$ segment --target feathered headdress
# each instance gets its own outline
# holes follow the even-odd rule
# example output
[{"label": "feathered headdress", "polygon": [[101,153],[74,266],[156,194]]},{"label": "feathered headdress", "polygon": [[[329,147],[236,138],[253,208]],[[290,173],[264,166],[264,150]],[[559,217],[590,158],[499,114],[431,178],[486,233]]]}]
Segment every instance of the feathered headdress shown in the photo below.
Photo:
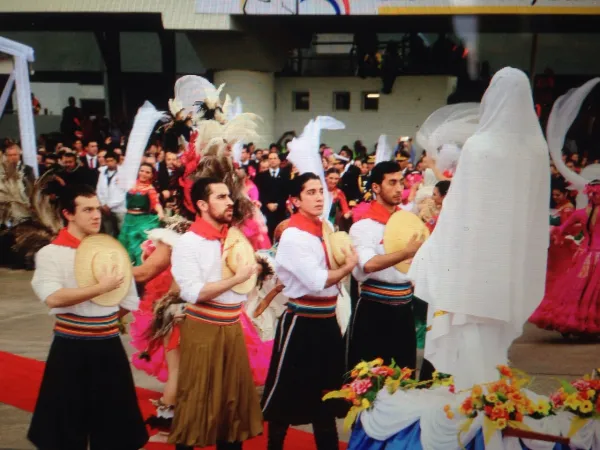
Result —
[{"label": "feathered headdress", "polygon": [[[340,130],[345,128],[344,123],[332,117],[326,116],[319,116],[315,119],[310,121],[305,127],[300,137],[295,138],[287,145],[290,151],[287,159],[295,165],[300,174],[311,172],[319,176],[324,187],[326,186],[324,170],[319,150],[321,130],[325,129],[332,130]],[[332,206],[332,200],[327,189],[324,189],[324,208],[322,216],[323,220],[327,220]]]},{"label": "feathered headdress", "polygon": [[569,169],[562,159],[562,151],[567,133],[578,115],[582,105],[587,97],[600,81],[600,78],[595,78],[590,80],[578,88],[573,88],[556,100],[554,104],[547,123],[546,136],[551,157],[557,169],[566,180],[571,184],[569,188],[580,192],[577,198],[577,207],[582,209],[587,203],[587,197],[584,192],[587,184],[594,180],[599,178],[600,172],[600,167],[596,164],[588,166],[579,174]]}]

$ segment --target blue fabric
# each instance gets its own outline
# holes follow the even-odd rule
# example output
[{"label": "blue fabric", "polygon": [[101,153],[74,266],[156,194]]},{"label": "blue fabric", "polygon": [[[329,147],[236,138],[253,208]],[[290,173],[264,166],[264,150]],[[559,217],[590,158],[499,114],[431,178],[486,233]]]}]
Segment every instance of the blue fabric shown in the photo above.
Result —
[{"label": "blue fabric", "polygon": [[[420,440],[420,422],[418,421],[412,425],[402,430],[385,441],[376,440],[368,436],[365,431],[360,420],[358,420],[354,428],[348,446],[348,450],[423,450]],[[466,450],[485,450],[485,445],[482,429],[476,435],[474,439],[466,445]],[[569,450],[568,446],[555,443],[554,450]],[[527,450],[529,448],[521,444],[522,449]]]}]

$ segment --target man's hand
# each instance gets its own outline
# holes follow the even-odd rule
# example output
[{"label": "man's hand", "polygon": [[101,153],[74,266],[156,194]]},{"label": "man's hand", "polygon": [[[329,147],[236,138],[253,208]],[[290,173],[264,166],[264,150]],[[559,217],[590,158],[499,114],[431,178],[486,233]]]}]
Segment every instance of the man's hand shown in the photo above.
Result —
[{"label": "man's hand", "polygon": [[117,274],[117,268],[118,267],[114,266],[110,269],[106,268],[103,274],[99,277],[98,281],[98,285],[101,289],[103,294],[104,293],[110,292],[120,287],[124,281],[124,276],[121,274]]},{"label": "man's hand", "polygon": [[256,274],[258,270],[257,264],[250,264],[246,265],[238,266],[237,272],[234,277],[237,285],[246,281]]},{"label": "man's hand", "polygon": [[346,219],[350,219],[348,218],[352,217],[352,211],[347,212],[345,215],[344,213],[344,218]]},{"label": "man's hand", "polygon": [[161,192],[164,199],[166,200],[170,198],[171,196],[171,194],[169,190],[164,190]]},{"label": "man's hand", "polygon": [[271,203],[267,204],[267,209],[272,212],[275,212],[278,208],[278,204],[276,203]]},{"label": "man's hand", "polygon": [[422,245],[424,241],[419,234],[414,234],[407,244],[405,248],[405,251],[410,254],[411,257],[415,255]]},{"label": "man's hand", "polygon": [[111,210],[110,209],[107,205],[103,205],[102,207],[101,205],[101,212],[106,215],[110,215],[111,214]]},{"label": "man's hand", "polygon": [[344,264],[347,268],[352,269],[358,264],[358,255],[353,246],[349,248],[343,248],[342,251],[345,256],[345,264]]}]

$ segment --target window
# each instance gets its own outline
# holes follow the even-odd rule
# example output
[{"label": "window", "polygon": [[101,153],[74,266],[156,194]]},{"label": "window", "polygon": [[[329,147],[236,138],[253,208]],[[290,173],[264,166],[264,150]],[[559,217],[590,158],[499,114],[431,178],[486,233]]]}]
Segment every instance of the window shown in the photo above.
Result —
[{"label": "window", "polygon": [[350,98],[351,100],[350,92],[333,92],[333,111],[350,111]]},{"label": "window", "polygon": [[293,92],[292,95],[293,96],[292,100],[293,110],[296,111],[309,111],[310,107],[310,93],[306,91],[300,92]]},{"label": "window", "polygon": [[367,111],[378,111],[380,93],[376,92],[362,92],[362,110]]}]

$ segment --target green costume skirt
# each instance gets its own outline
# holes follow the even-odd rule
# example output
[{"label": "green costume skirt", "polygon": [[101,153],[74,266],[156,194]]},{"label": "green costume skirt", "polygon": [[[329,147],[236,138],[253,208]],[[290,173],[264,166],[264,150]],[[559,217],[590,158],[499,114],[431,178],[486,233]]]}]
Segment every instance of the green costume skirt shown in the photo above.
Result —
[{"label": "green costume skirt", "polygon": [[417,349],[423,349],[425,345],[425,342],[427,314],[428,304],[422,300],[416,297],[413,297],[413,312],[415,320],[415,324],[417,339]]},{"label": "green costume skirt", "polygon": [[142,250],[141,246],[143,242],[147,240],[147,231],[160,227],[160,221],[157,215],[153,214],[140,214],[138,215],[126,213],[124,221],[119,236],[119,240],[126,249],[134,266],[138,266],[142,264]]}]

